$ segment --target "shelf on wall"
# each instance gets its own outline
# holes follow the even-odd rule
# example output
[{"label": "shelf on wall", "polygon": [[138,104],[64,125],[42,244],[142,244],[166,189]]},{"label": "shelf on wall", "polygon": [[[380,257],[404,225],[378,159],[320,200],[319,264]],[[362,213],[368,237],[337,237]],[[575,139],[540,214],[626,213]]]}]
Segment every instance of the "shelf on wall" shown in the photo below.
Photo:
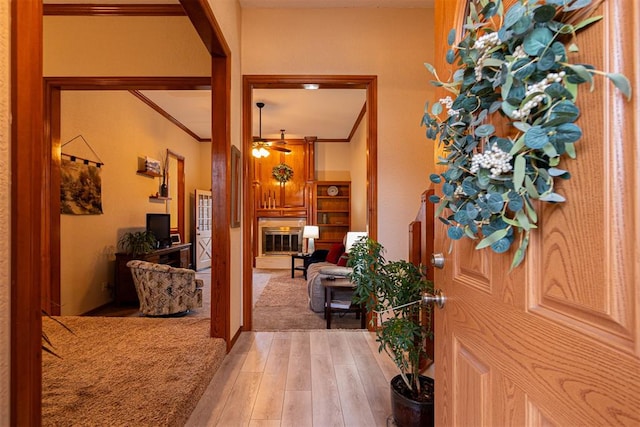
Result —
[{"label": "shelf on wall", "polygon": [[170,197],[154,196],[149,196],[149,200],[152,201],[163,201],[172,200]]},{"label": "shelf on wall", "polygon": [[138,170],[136,173],[139,175],[145,176],[153,178],[160,177],[163,175],[161,174],[147,170]]}]

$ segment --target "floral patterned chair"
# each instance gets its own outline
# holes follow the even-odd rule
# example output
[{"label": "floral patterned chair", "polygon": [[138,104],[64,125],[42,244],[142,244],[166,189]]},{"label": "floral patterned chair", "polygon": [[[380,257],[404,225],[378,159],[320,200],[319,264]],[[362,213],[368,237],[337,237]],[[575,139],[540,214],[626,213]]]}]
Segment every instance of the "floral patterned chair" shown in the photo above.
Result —
[{"label": "floral patterned chair", "polygon": [[172,267],[168,265],[159,264],[138,260],[131,260],[127,264],[131,271],[136,290],[140,303],[140,312],[147,316],[165,316],[185,314],[195,308],[202,307],[202,291],[203,281],[196,278],[195,271],[189,269]]}]

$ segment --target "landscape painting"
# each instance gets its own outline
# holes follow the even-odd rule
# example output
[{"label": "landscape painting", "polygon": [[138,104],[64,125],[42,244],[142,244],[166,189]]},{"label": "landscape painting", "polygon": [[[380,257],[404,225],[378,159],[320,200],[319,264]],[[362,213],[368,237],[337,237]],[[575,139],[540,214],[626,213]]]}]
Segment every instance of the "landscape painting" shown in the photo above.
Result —
[{"label": "landscape painting", "polygon": [[61,213],[75,215],[91,215],[102,214],[101,191],[101,169],[95,166],[78,162],[62,159],[61,162],[61,183],[60,187],[61,205]]}]

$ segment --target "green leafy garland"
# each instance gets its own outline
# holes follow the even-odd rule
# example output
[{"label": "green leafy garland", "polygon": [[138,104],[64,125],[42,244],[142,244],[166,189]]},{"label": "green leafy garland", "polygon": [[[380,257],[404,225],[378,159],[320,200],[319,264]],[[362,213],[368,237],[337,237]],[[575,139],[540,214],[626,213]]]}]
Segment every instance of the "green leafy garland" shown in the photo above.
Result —
[{"label": "green leafy garland", "polygon": [[[582,132],[576,121],[580,113],[575,103],[578,84],[592,82],[594,74],[604,75],[630,99],[631,93],[630,83],[623,75],[598,71],[591,65],[568,63],[569,53],[579,51],[573,42],[567,49],[561,41],[603,17],[588,18],[574,24],[562,19],[590,5],[591,0],[521,0],[504,13],[501,1],[478,0],[471,3],[463,40],[447,52],[447,63],[459,65],[451,82],[441,82],[433,66],[424,64],[437,80],[431,83],[445,88],[457,96],[443,98],[433,105],[430,112],[427,105],[422,121],[429,139],[438,140],[445,156],[437,163],[448,167],[444,173],[430,175],[431,182],[442,183],[442,195],[431,196],[431,201],[439,204],[435,215],[448,226],[448,237],[456,241],[464,236],[480,240],[475,249],[490,247],[496,253],[507,252],[518,237],[518,246],[512,264],[513,269],[523,261],[528,244],[530,230],[535,229],[538,219],[532,200],[554,203],[564,202],[565,198],[554,191],[555,178],[570,179],[569,171],[558,168],[562,156],[576,157],[575,143],[581,138]],[[514,131],[507,135],[497,135],[491,119],[496,113],[504,117]],[[452,29],[448,38],[449,47],[453,45],[456,33]],[[450,215],[442,216],[444,209],[449,209]]]},{"label": "green leafy garland", "polygon": [[282,163],[273,167],[272,171],[272,175],[275,179],[281,183],[285,183],[290,180],[293,176],[293,169],[289,166],[283,163]]}]

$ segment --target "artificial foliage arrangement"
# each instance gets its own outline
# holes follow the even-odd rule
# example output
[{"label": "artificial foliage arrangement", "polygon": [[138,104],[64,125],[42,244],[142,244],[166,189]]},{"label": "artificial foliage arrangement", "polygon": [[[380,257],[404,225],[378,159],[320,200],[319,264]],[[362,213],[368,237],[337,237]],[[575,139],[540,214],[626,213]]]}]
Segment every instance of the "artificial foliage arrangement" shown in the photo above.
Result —
[{"label": "artificial foliage arrangement", "polygon": [[281,163],[273,167],[272,171],[272,175],[277,181],[281,183],[285,183],[289,181],[293,176],[294,171],[291,167],[283,163]]},{"label": "artificial foliage arrangement", "polygon": [[[593,90],[594,75],[606,76],[629,100],[632,91],[629,82],[622,74],[602,72],[587,64],[570,63],[571,54],[580,51],[575,42],[578,31],[600,20],[601,16],[588,17],[597,5],[590,0],[519,0],[505,11],[501,1],[477,0],[471,2],[461,41],[453,46],[456,36],[455,29],[449,33],[446,60],[457,67],[450,82],[442,82],[431,64],[424,64],[436,79],[432,83],[449,91],[454,95],[443,98],[426,109],[422,120],[428,139],[437,140],[443,151],[438,163],[447,167],[443,173],[430,175],[431,182],[442,185],[442,195],[431,196],[430,200],[438,205],[435,215],[448,226],[448,237],[455,240],[467,237],[479,241],[475,249],[490,247],[495,253],[504,253],[517,244],[511,268],[518,266],[525,257],[531,230],[536,228],[538,219],[533,201],[556,203],[564,202],[565,198],[554,190],[555,179],[570,179],[570,173],[559,166],[564,157],[576,158],[576,144],[583,134],[580,126],[575,123],[580,114],[576,101],[578,85],[589,82]],[[497,117],[508,125],[509,134],[499,135],[493,123]]]}]

